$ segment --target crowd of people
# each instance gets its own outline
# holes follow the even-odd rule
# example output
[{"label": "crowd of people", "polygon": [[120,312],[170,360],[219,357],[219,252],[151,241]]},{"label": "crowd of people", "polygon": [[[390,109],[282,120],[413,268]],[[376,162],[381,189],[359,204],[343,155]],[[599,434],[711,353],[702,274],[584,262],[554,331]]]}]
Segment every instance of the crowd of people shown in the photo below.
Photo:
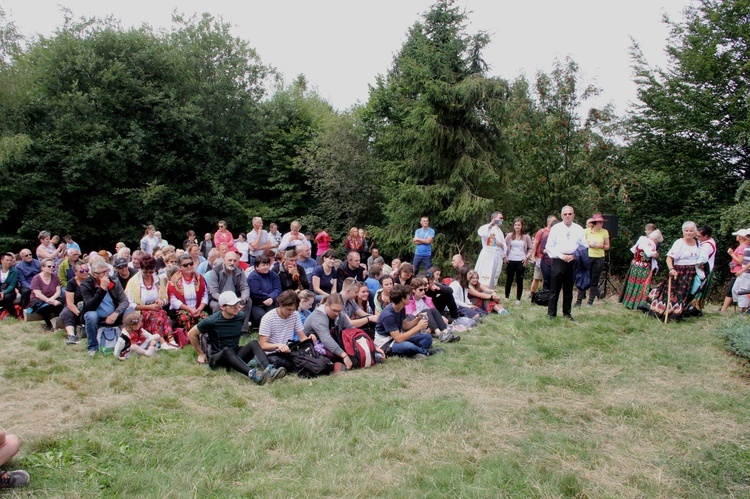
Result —
[{"label": "crowd of people", "polygon": [[[252,219],[252,230],[234,237],[223,220],[200,241],[191,229],[179,249],[164,240],[154,226],[148,226],[135,251],[120,242],[113,253],[103,250],[85,255],[70,235],[60,239],[42,230],[35,253],[25,247],[16,254],[5,252],[0,260],[0,317],[31,318],[36,313],[50,331],[56,316],[65,331],[67,344],[76,344],[85,335],[88,354],[97,355],[102,328],[117,328],[121,331],[113,353],[121,361],[133,354],[149,357],[190,344],[195,349],[197,364],[237,371],[259,385],[271,383],[298,369],[291,346],[310,341],[319,355],[329,360],[333,373],[357,366],[340,340],[347,330],[363,331],[372,341],[372,363],[383,363],[389,355],[423,358],[445,351],[433,344],[460,341],[461,319],[473,324],[488,314],[508,315],[507,302],[521,303],[527,269],[533,269],[529,296],[538,303],[544,294],[549,318],[556,318],[561,292],[563,318],[575,322],[571,309],[606,298],[599,286],[611,240],[602,213],[588,219],[585,228],[574,222],[575,210],[565,205],[558,216],[548,215],[545,226],[529,236],[523,217],[516,217],[508,234],[503,233],[504,214],[495,211],[477,233],[483,246],[472,268],[459,253],[451,258],[455,278],[445,278],[432,261],[436,233],[425,216],[415,231],[412,263],[395,259],[388,265],[367,230],[352,228],[344,241],[345,259],[339,261],[328,233],[304,234],[296,220],[284,235],[271,223],[267,232],[260,216]],[[710,290],[717,248],[710,227],[684,222],[682,235],[666,253],[667,276],[656,286],[651,283],[657,272],[663,233],[650,223],[631,249],[633,256],[619,299],[627,308],[641,310],[666,321],[700,314]],[[750,306],[750,229],[735,231],[739,247],[728,250],[732,275],[722,312],[735,301],[744,313]],[[29,482],[24,471],[0,473],[0,486],[21,486]],[[0,433],[0,458],[17,448],[14,438]],[[240,346],[241,340],[253,328],[259,336]],[[497,287],[504,263],[506,270],[505,286]]]}]

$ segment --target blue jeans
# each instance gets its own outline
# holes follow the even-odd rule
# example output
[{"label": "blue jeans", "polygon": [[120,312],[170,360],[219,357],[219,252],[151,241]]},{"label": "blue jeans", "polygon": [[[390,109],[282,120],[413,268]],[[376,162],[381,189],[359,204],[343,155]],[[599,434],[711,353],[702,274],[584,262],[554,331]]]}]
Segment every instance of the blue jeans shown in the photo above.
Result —
[{"label": "blue jeans", "polygon": [[96,311],[89,311],[84,313],[83,317],[84,321],[87,338],[87,350],[97,350],[99,345],[97,336],[100,318]]},{"label": "blue jeans", "polygon": [[427,349],[431,347],[433,341],[430,334],[422,333],[417,333],[404,342],[393,342],[391,346],[391,352],[393,355],[406,356],[413,356],[417,354],[428,355]]},{"label": "blue jeans", "polygon": [[415,255],[413,263],[414,271],[414,275],[417,275],[419,273],[420,265],[425,264],[425,272],[429,270],[432,266],[431,255],[427,255],[423,256]]}]

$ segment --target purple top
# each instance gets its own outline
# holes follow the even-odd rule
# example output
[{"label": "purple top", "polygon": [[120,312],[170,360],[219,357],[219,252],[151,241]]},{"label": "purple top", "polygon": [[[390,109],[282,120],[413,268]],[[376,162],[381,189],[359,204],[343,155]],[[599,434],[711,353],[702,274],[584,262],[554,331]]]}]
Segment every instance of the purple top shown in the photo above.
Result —
[{"label": "purple top", "polygon": [[[48,298],[52,297],[55,294],[57,287],[61,286],[61,282],[57,274],[52,274],[51,279],[49,285],[45,284],[41,277],[41,274],[37,274],[39,275],[34,276],[31,282],[31,290],[39,290]],[[34,296],[32,294],[32,299]]]}]

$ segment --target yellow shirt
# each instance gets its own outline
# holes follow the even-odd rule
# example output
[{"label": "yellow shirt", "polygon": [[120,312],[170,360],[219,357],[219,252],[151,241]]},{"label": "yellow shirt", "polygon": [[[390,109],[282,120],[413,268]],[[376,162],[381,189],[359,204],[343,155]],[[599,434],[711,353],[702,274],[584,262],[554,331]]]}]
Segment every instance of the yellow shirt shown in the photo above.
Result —
[{"label": "yellow shirt", "polygon": [[596,247],[597,248],[589,247],[588,253],[590,258],[601,258],[605,256],[605,251],[603,247],[605,239],[610,238],[607,230],[602,228],[594,234],[588,227],[585,231],[586,242],[591,246],[593,242]]}]

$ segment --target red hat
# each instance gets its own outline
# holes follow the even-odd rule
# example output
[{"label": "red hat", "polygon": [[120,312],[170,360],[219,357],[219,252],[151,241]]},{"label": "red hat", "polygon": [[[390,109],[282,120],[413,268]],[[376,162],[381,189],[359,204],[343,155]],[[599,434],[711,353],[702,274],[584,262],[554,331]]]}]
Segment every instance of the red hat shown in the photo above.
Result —
[{"label": "red hat", "polygon": [[594,222],[604,222],[606,221],[603,217],[601,213],[596,213],[592,215],[592,216],[589,220],[589,221]]}]

